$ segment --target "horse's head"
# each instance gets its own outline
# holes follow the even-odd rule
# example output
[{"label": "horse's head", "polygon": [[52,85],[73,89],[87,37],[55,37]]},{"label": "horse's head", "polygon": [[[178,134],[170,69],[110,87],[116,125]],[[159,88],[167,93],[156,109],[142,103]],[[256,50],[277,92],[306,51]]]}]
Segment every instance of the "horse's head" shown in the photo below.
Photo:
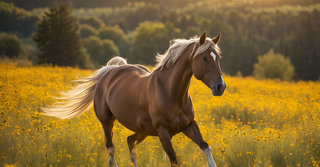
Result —
[{"label": "horse's head", "polygon": [[211,39],[207,38],[206,37],[205,31],[201,36],[199,40],[198,48],[193,52],[195,52],[191,61],[192,61],[192,70],[194,74],[195,77],[199,80],[200,80],[212,90],[212,94],[215,96],[222,96],[226,88],[226,84],[224,81],[220,67],[219,61],[220,59],[219,50],[217,45],[220,39],[220,32],[215,38]]}]

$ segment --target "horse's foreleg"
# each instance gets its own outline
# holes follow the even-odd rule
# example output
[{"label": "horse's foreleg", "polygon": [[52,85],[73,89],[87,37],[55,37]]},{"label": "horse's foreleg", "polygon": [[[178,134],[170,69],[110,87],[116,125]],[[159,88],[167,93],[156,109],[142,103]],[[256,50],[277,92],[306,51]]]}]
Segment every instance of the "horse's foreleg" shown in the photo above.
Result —
[{"label": "horse's foreleg", "polygon": [[177,165],[176,153],[175,152],[172,146],[171,139],[171,137],[167,129],[164,128],[160,126],[157,130],[159,138],[165,151],[169,157],[172,166]]},{"label": "horse's foreleg", "polygon": [[211,147],[209,147],[207,143],[204,141],[199,128],[196,121],[194,121],[188,125],[183,131],[184,134],[193,141],[200,147],[207,157],[209,162],[209,167],[216,167],[216,165],[213,159],[211,152]]},{"label": "horse's foreleg", "polygon": [[147,136],[148,135],[145,135],[136,133],[132,135],[127,138],[127,142],[129,147],[130,155],[130,160],[134,165],[136,167],[138,166],[137,158],[137,154],[136,151],[135,146],[143,141]]}]

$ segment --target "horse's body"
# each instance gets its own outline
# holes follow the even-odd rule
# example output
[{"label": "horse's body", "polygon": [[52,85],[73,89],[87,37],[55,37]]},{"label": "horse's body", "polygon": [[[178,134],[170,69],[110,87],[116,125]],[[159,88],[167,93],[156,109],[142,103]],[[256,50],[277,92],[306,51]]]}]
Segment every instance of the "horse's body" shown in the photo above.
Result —
[{"label": "horse's body", "polygon": [[191,98],[188,92],[192,75],[201,80],[211,88],[214,95],[222,95],[226,86],[223,80],[219,64],[218,49],[216,45],[220,39],[220,34],[212,40],[206,38],[204,33],[199,40],[194,40],[184,44],[186,46],[178,46],[172,45],[176,48],[169,49],[166,56],[161,57],[157,68],[151,73],[146,67],[139,65],[128,65],[124,59],[120,58],[113,59],[121,66],[110,66],[111,63],[105,67],[103,72],[99,72],[97,76],[86,78],[79,81],[84,83],[65,95],[69,96],[73,95],[80,96],[74,99],[82,99],[82,101],[72,99],[72,97],[65,97],[69,105],[44,110],[47,115],[63,118],[68,118],[78,116],[87,109],[93,101],[95,113],[102,124],[105,132],[107,141],[106,146],[109,152],[110,156],[109,162],[110,166],[116,166],[114,155],[115,150],[112,141],[112,130],[115,119],[128,128],[136,133],[127,138],[132,161],[137,167],[137,156],[134,148],[136,144],[140,143],[149,135],[159,137],[165,151],[168,155],[172,164],[177,164],[176,156],[171,143],[171,138],[176,134],[182,132],[199,146],[207,156],[209,161],[209,166],[216,166],[212,158],[211,149],[203,139],[196,121],[194,120],[195,114]]}]

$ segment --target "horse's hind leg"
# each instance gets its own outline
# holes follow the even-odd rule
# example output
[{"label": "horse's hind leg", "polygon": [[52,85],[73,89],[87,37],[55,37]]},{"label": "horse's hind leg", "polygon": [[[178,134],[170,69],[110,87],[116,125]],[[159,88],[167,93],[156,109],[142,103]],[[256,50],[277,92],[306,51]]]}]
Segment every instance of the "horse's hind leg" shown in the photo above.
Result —
[{"label": "horse's hind leg", "polygon": [[136,151],[135,146],[136,145],[142,142],[147,136],[148,135],[145,135],[136,133],[132,135],[127,138],[128,145],[129,147],[130,155],[130,159],[131,161],[134,165],[136,167],[138,166],[137,159],[137,155]]},{"label": "horse's hind leg", "polygon": [[105,133],[106,139],[106,147],[109,153],[109,161],[108,159],[109,166],[117,167],[117,166],[114,155],[115,151],[115,148],[112,141],[113,134],[112,130],[114,125],[115,118],[111,112],[109,108],[105,102],[97,100],[95,100],[94,103],[94,109],[98,119],[99,119],[103,127]]},{"label": "horse's hind leg", "polygon": [[106,145],[109,155],[109,161],[108,159],[109,166],[117,167],[117,164],[116,163],[114,153],[115,155],[115,148],[113,144],[112,139],[113,134],[112,130],[114,123],[114,121],[110,122],[103,122],[102,124],[106,137],[106,141],[107,139]]}]

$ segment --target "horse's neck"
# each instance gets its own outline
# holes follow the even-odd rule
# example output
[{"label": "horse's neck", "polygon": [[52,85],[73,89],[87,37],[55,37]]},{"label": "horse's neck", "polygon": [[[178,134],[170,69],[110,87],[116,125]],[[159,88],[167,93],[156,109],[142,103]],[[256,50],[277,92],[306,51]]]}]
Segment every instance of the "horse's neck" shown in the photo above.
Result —
[{"label": "horse's neck", "polygon": [[159,75],[161,75],[163,80],[163,81],[167,87],[166,92],[172,99],[172,100],[182,102],[188,98],[188,92],[192,75],[193,75],[191,65],[189,61],[189,55],[191,54],[192,50],[192,46],[189,46],[189,47],[181,56],[174,65],[172,65],[168,67],[164,67],[159,71]]}]

